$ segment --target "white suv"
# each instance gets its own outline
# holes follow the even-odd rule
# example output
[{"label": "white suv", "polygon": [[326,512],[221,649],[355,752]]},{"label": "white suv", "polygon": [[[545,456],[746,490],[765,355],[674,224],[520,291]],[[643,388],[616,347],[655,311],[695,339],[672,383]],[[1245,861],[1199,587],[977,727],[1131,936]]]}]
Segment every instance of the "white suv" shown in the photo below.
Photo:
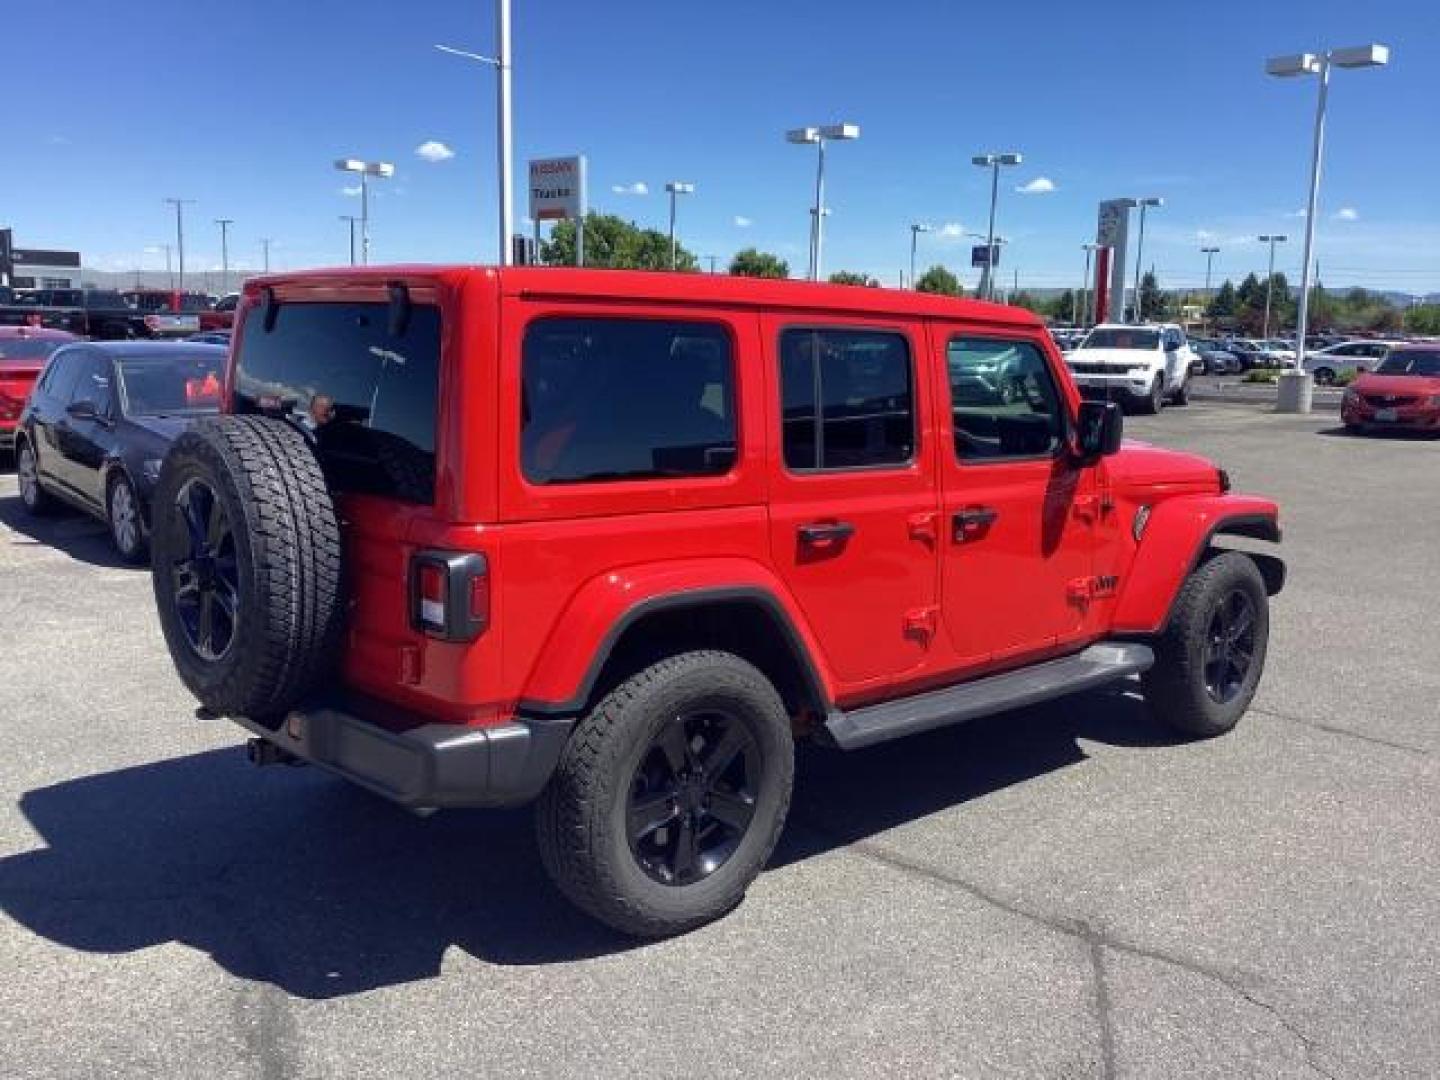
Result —
[{"label": "white suv", "polygon": [[1193,365],[1198,359],[1180,327],[1174,324],[1101,324],[1091,330],[1080,346],[1064,357],[1083,395],[1117,400],[1134,405],[1140,412],[1157,413],[1166,401],[1179,406],[1188,404],[1188,383]]}]

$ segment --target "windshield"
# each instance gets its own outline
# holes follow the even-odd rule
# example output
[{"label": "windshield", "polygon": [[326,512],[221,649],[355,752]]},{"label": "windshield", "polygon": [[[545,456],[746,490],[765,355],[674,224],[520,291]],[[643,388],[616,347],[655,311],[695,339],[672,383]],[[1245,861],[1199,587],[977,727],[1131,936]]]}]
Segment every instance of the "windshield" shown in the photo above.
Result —
[{"label": "windshield", "polygon": [[62,339],[26,338],[0,338],[0,369],[7,367],[32,367],[42,363],[54,351],[66,342]]},{"label": "windshield", "polygon": [[1119,328],[1100,328],[1092,331],[1081,346],[1085,349],[1119,349],[1152,350],[1158,348],[1160,337],[1159,332],[1154,330]]},{"label": "windshield", "polygon": [[127,356],[117,359],[117,366],[125,415],[130,416],[201,415],[218,411],[221,394],[221,367],[225,359],[224,351],[206,349],[202,351]]},{"label": "windshield", "polygon": [[85,306],[91,309],[122,309],[128,306],[123,297],[118,291],[108,291],[96,290],[85,293]]},{"label": "windshield", "polygon": [[1428,377],[1440,377],[1440,351],[1402,350],[1392,352],[1376,367],[1376,373],[1384,375],[1404,375]]},{"label": "windshield", "polygon": [[392,333],[391,305],[385,302],[281,302],[273,313],[273,325],[267,331],[264,308],[252,307],[245,316],[236,363],[233,410],[237,413],[259,413],[288,419],[312,436],[331,486],[337,490],[386,496],[424,504],[434,500],[435,454],[440,358],[440,311],[433,305],[415,304],[398,333]]}]

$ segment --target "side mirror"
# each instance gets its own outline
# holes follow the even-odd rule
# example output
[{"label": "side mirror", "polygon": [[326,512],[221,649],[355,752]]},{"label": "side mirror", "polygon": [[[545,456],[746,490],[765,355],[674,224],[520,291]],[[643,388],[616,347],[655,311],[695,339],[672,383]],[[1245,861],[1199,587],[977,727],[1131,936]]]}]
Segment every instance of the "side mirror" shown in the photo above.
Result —
[{"label": "side mirror", "polygon": [[72,418],[84,420],[98,420],[98,411],[95,403],[87,400],[77,400],[66,406],[66,413]]},{"label": "side mirror", "polygon": [[1123,432],[1123,415],[1119,402],[1086,400],[1081,402],[1078,415],[1076,439],[1076,452],[1081,459],[1089,461],[1116,453],[1120,448]]}]

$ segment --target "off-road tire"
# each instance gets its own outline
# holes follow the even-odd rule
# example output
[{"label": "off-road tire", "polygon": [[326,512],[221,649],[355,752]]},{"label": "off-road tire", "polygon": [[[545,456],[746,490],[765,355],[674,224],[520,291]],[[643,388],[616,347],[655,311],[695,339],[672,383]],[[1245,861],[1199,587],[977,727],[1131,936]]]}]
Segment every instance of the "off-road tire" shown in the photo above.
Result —
[{"label": "off-road tire", "polygon": [[1189,394],[1189,385],[1190,377],[1187,373],[1182,379],[1181,383],[1172,394],[1170,400],[1171,404],[1178,407],[1187,407],[1190,401]]},{"label": "off-road tire", "polygon": [[[252,416],[224,416],[200,422],[177,439],[165,457],[152,503],[151,537],[154,593],[162,629],[179,676],[205,707],[216,713],[275,721],[320,685],[338,660],[345,616],[341,537],[336,511],[317,457],[305,435],[284,421]],[[229,646],[218,658],[205,658],[191,645],[174,604],[177,583],[174,568],[190,550],[185,521],[176,501],[183,487],[194,479],[210,486],[227,515],[234,541],[238,614]]]},{"label": "off-road tire", "polygon": [[[145,529],[138,496],[132,483],[123,473],[117,470],[109,479],[106,486],[106,520],[112,543],[122,560],[131,564],[139,564],[146,561],[149,551],[148,537]],[[117,498],[126,498],[130,500],[129,505],[134,515],[134,540],[127,545],[122,539],[122,531],[116,522]]]},{"label": "off-road tire", "polygon": [[1328,367],[1318,367],[1313,374],[1315,384],[1319,386],[1330,386],[1334,385],[1336,378],[1336,372],[1332,369]]},{"label": "off-road tire", "polygon": [[[60,502],[43,488],[38,478],[38,460],[27,438],[21,437],[16,442],[13,450],[21,503],[28,514],[38,517],[51,516],[60,509]],[[27,468],[31,469],[32,483],[27,483],[24,475]],[[29,455],[29,465],[25,461],[25,455]]]},{"label": "off-road tire", "polygon": [[[664,659],[623,681],[576,725],[552,778],[537,804],[536,823],[538,845],[544,866],[562,893],[584,911],[624,934],[654,939],[683,933],[722,916],[737,906],[773,851],[788,812],[794,771],[793,745],[787,712],[773,685],[750,663],[730,653],[700,650]],[[632,777],[655,736],[672,717],[708,706],[725,708],[745,723],[759,750],[763,767],[752,819],[732,855],[709,875],[689,885],[665,885],[646,875],[630,850],[625,823]]]},{"label": "off-road tire", "polygon": [[[1217,553],[1197,567],[1184,582],[1172,608],[1168,624],[1153,643],[1157,661],[1142,677],[1144,696],[1153,713],[1166,724],[1186,734],[1210,738],[1231,731],[1250,705],[1263,671],[1268,642],[1268,599],[1265,583],[1254,561],[1242,552]],[[1237,590],[1245,593],[1254,607],[1254,643],[1249,667],[1235,697],[1223,703],[1213,698],[1206,685],[1205,655],[1211,620],[1216,608]]]}]

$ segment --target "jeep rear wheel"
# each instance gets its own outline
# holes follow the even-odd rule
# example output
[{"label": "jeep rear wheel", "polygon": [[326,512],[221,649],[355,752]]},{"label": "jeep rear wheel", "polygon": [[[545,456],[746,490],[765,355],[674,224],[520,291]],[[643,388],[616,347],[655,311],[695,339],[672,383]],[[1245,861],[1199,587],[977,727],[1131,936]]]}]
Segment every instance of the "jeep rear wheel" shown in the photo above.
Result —
[{"label": "jeep rear wheel", "polygon": [[166,456],[152,503],[153,587],[161,626],[179,676],[205,707],[217,713],[266,719],[280,716],[318,686],[336,661],[344,612],[341,584],[341,542],[337,517],[318,462],[305,436],[286,422],[251,416],[228,416],[202,422],[180,436]]},{"label": "jeep rear wheel", "polygon": [[1268,598],[1263,578],[1253,560],[1241,552],[1225,552],[1207,560],[1183,584],[1166,628],[1155,643],[1156,663],[1141,677],[1146,700],[1160,719],[1182,732],[1212,737],[1230,731],[1250,705],[1262,674],[1268,643]]},{"label": "jeep rear wheel", "polygon": [[719,917],[736,906],[772,852],[787,814],[793,778],[793,750],[788,717],[774,686],[751,664],[729,653],[707,651],[682,654],[656,663],[623,682],[577,725],[537,809],[537,832],[542,859],[554,882],[571,901],[596,918],[625,933],[645,938],[679,934]]}]

